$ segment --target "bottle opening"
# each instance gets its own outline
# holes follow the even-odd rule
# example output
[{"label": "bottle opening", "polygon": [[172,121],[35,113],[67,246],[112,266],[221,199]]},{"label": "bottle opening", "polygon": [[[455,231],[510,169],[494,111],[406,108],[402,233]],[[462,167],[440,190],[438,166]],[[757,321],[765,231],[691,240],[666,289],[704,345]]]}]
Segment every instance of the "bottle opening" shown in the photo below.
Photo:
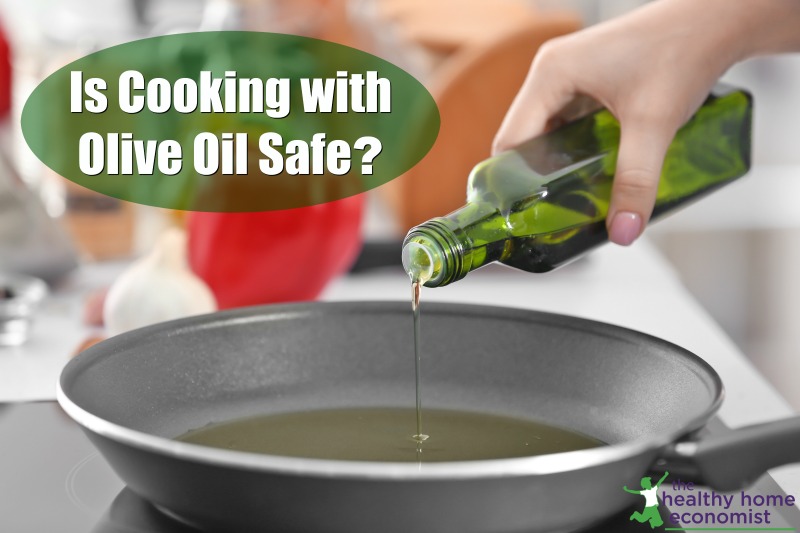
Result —
[{"label": "bottle opening", "polygon": [[423,245],[417,242],[412,241],[405,244],[402,250],[402,263],[405,270],[413,282],[425,283],[433,277],[434,273],[434,261],[431,252]]}]

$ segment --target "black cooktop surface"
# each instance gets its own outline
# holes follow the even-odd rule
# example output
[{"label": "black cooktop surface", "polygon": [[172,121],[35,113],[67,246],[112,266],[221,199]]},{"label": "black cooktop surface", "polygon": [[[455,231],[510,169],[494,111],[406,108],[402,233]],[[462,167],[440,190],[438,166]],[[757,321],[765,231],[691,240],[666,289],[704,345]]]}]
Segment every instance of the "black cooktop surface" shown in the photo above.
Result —
[{"label": "black cooktop surface", "polygon": [[[53,402],[0,404],[0,532],[16,533],[193,533],[197,531],[167,516],[128,489],[94,449],[74,422]],[[629,521],[633,508],[610,518],[586,532],[641,533],[648,530],[647,525]],[[786,520],[776,512],[776,520],[770,527],[793,528]],[[669,511],[663,504],[660,508],[665,527],[669,527]],[[761,483],[769,483],[773,493],[779,490],[767,476]]]}]

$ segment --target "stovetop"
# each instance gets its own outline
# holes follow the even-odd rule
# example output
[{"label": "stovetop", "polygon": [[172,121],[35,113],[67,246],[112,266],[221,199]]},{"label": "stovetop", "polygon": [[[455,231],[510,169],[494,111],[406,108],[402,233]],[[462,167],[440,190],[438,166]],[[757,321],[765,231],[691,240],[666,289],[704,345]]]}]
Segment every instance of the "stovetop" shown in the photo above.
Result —
[{"label": "stovetop", "polygon": [[[76,424],[53,402],[0,404],[0,531],[16,533],[198,533],[193,529],[168,517],[127,488],[94,449]],[[645,525],[629,520],[633,507],[590,529],[585,533],[641,533],[648,530]],[[665,525],[669,528],[669,511],[663,504],[660,509]],[[771,527],[793,527],[776,513],[778,520]],[[767,477],[760,483],[771,483],[771,494],[778,490],[771,479]]]}]

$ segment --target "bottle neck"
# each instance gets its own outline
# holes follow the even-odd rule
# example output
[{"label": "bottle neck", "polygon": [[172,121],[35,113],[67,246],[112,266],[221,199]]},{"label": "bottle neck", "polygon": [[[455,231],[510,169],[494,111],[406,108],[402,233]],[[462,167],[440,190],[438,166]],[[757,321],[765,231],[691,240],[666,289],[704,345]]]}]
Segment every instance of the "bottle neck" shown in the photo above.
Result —
[{"label": "bottle neck", "polygon": [[471,224],[463,224],[466,215],[474,214],[474,206],[468,205],[445,217],[434,218],[411,229],[405,239],[403,245],[403,266],[413,281],[419,281],[429,287],[443,286],[462,279],[471,271],[490,262],[500,259],[500,249],[497,254],[489,253],[486,245],[477,250],[469,231]]}]

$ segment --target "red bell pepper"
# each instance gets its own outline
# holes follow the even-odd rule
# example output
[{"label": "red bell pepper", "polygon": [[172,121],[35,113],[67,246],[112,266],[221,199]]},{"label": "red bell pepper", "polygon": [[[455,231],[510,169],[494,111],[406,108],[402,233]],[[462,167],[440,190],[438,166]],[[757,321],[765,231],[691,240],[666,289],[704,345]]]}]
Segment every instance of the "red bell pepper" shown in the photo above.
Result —
[{"label": "red bell pepper", "polygon": [[10,112],[11,108],[12,81],[11,49],[6,34],[3,28],[2,20],[0,20],[0,120],[5,119]]},{"label": "red bell pepper", "polygon": [[364,199],[362,194],[329,203],[287,210],[249,213],[226,213],[194,212],[189,214],[188,221],[190,266],[211,288],[221,309],[258,304],[311,300],[316,298],[331,279],[345,272],[352,264],[361,248],[360,225]]}]

